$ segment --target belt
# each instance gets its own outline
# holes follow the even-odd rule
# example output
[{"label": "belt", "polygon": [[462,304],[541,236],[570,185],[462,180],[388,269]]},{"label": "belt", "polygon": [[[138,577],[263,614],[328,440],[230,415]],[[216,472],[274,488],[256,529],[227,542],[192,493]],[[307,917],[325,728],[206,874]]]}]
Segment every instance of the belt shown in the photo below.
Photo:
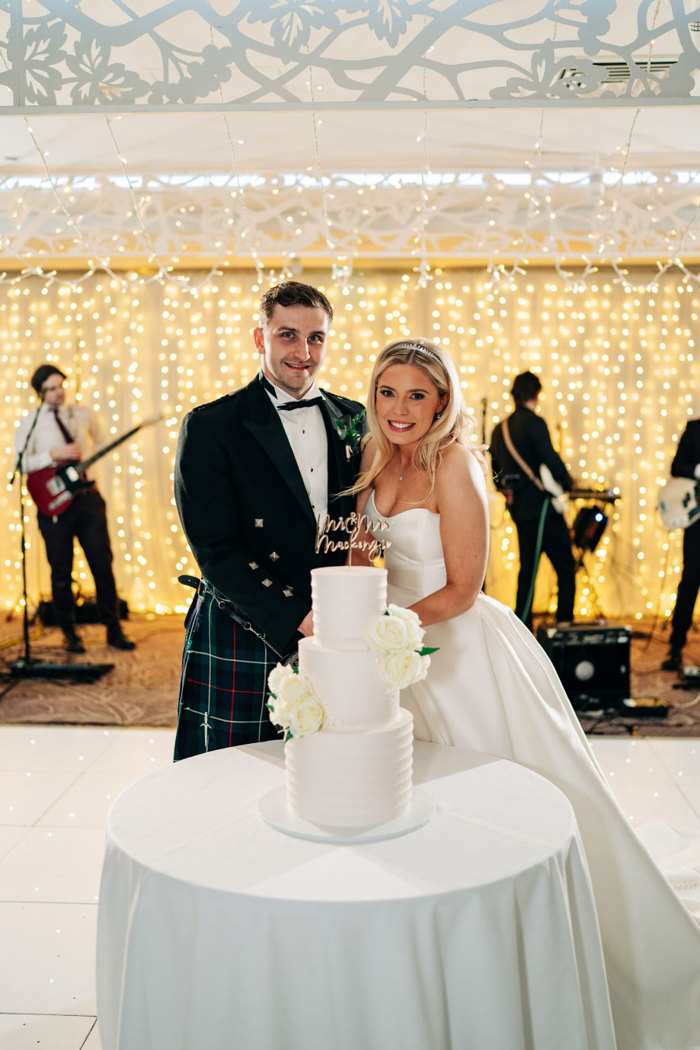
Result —
[{"label": "belt", "polygon": [[189,575],[180,575],[178,578],[178,582],[186,586],[194,588],[197,591],[198,595],[203,595],[207,589],[205,581],[196,577]]}]

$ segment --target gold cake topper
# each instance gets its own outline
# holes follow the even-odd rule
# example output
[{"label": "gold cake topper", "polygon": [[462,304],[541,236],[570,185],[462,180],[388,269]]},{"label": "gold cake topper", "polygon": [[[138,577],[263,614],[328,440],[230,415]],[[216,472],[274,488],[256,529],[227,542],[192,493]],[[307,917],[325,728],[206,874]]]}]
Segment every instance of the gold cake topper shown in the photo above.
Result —
[{"label": "gold cake topper", "polygon": [[[380,540],[371,535],[373,531],[380,531],[389,529],[391,523],[381,518],[371,519],[355,511],[344,517],[332,518],[327,514],[318,518],[315,548],[315,553],[348,550],[348,563],[351,564],[353,549],[365,551],[371,562],[383,556],[391,543],[390,539]],[[334,539],[333,535],[339,533],[346,537]],[[369,539],[360,538],[364,532],[368,535]]]}]

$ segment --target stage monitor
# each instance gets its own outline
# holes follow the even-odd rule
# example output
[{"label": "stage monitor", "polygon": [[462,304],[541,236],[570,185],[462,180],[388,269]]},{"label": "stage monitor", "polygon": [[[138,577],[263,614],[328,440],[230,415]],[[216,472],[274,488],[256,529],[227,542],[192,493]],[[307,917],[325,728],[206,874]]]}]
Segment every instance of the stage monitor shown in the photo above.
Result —
[{"label": "stage monitor", "polygon": [[537,631],[537,638],[549,656],[575,709],[617,706],[630,696],[630,652],[631,628],[627,626],[613,626],[604,621],[596,624],[551,625],[541,624]]}]

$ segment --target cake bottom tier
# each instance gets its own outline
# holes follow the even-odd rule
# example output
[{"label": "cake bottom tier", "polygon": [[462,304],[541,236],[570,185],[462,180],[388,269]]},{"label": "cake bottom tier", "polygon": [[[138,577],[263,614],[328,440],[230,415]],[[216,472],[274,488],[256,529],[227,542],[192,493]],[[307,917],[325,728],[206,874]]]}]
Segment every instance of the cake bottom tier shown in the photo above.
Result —
[{"label": "cake bottom tier", "polygon": [[323,731],[288,741],[285,747],[288,803],[293,812],[303,820],[326,827],[347,828],[362,828],[380,825],[401,816],[410,807],[412,788],[413,723],[411,713],[401,709],[395,718],[382,728],[356,733],[328,733]]}]

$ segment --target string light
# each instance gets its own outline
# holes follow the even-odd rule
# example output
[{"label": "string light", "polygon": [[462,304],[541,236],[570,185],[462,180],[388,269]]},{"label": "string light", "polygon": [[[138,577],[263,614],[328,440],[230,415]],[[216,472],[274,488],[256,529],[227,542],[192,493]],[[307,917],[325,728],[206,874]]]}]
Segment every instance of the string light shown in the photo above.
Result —
[{"label": "string light", "polygon": [[[424,107],[422,115],[422,133],[419,137],[422,147],[423,161],[421,169],[418,230],[416,238],[419,249],[419,260],[417,288],[425,288],[430,278],[430,267],[428,262],[427,243],[426,235],[429,212],[429,197],[428,180],[431,174],[431,169],[428,145],[428,110]],[[427,102],[427,73],[425,55],[422,55],[422,98]],[[426,16],[422,28],[426,29]]]},{"label": "string light", "polygon": [[[40,146],[34,131],[26,117],[23,117],[25,127],[36,150],[39,155],[50,190],[57,203],[59,209],[65,216],[68,226],[74,230],[77,242],[83,246],[89,256],[93,255],[93,249],[66,208],[63,200],[58,192],[56,180],[52,175],[49,169],[47,152]],[[43,269],[39,266],[29,266],[24,270],[24,275],[43,275]],[[91,259],[89,274],[94,273],[94,265]],[[45,275],[50,279],[54,278],[55,272]]]},{"label": "string light", "polygon": [[[542,410],[563,456],[583,485],[618,487],[621,494],[601,543],[586,562],[608,616],[671,615],[681,562],[680,533],[666,533],[656,516],[655,502],[686,420],[699,414],[700,359],[694,342],[700,316],[700,294],[667,272],[658,278],[658,292],[626,291],[612,271],[600,272],[586,289],[573,291],[552,271],[539,271],[493,287],[486,272],[436,270],[428,287],[417,291],[410,267],[404,272],[358,273],[339,293],[326,272],[308,273],[306,279],[325,288],[336,306],[334,330],[320,381],[343,395],[364,400],[373,357],[387,340],[412,334],[437,338],[456,361],[467,403],[477,409],[486,398],[485,437],[511,407],[510,388],[514,375],[530,366],[543,380]],[[171,610],[187,602],[176,576],[197,570],[181,532],[172,494],[172,473],[178,431],[183,417],[194,405],[220,396],[253,379],[259,365],[250,334],[260,291],[253,271],[234,276],[215,276],[197,292],[175,280],[142,286],[97,274],[73,287],[33,280],[0,288],[0,364],[13,381],[4,391],[0,438],[6,464],[12,464],[15,423],[33,403],[28,385],[33,369],[46,359],[68,370],[81,402],[98,410],[113,438],[143,419],[162,411],[166,419],[142,432],[99,463],[100,482],[108,498],[117,579],[133,608]],[[512,604],[518,565],[516,535],[499,497],[492,489],[492,538],[487,589],[496,597]],[[0,526],[12,539],[5,547],[1,602],[9,609],[20,593],[18,498],[6,488],[0,506]],[[51,590],[33,510],[28,512],[31,600]],[[538,610],[554,604],[554,580],[544,560],[535,597]],[[593,616],[594,602],[589,586],[582,580],[576,615]],[[90,575],[80,556],[75,565],[80,585],[91,591]]]},{"label": "string light", "polygon": [[325,241],[333,260],[331,268],[332,277],[343,290],[351,278],[358,237],[358,229],[353,230],[354,238],[353,247],[350,252],[338,252],[338,242],[331,225],[329,199],[331,195],[327,187],[327,180],[323,174],[321,163],[319,131],[320,120],[316,112],[316,96],[312,66],[310,62],[307,68],[309,93],[311,104],[311,120],[314,162],[311,169],[320,188],[321,204],[321,211],[323,219]]},{"label": "string light", "polygon": [[[495,175],[473,173],[474,182],[482,181],[487,190],[482,201],[445,200],[442,231],[435,221],[429,249],[427,233],[431,213],[438,208],[431,200],[446,197],[434,189],[460,180],[456,171],[433,175],[428,150],[427,106],[423,106],[422,164],[418,173],[417,228],[398,219],[402,231],[411,230],[414,244],[409,249],[386,224],[387,210],[379,196],[377,182],[415,192],[410,176],[403,182],[388,175],[372,184],[370,205],[363,188],[346,175],[322,174],[317,96],[324,85],[315,86],[313,62],[308,61],[308,83],[311,106],[313,165],[318,194],[305,173],[287,174],[282,179],[295,193],[319,196],[323,239],[333,257],[332,274],[342,288],[350,279],[361,241],[368,258],[391,252],[396,257],[419,254],[418,287],[423,288],[430,278],[430,259],[452,256],[456,259],[475,258],[469,247],[481,249],[479,263],[486,257],[493,287],[526,274],[531,256],[546,257],[571,290],[582,290],[601,265],[612,266],[617,280],[629,291],[644,289],[633,284],[624,263],[627,232],[638,216],[619,215],[631,194],[624,196],[634,131],[642,109],[636,109],[625,145],[617,148],[624,161],[615,183],[600,170],[599,157],[590,176],[582,176],[581,183],[599,191],[589,215],[577,215],[582,200],[570,202],[569,217],[581,222],[582,229],[559,221],[563,193],[554,201],[551,190],[557,177],[542,171],[545,109],[541,108],[528,189],[524,195],[524,221],[509,208],[496,206],[491,195]],[[45,206],[35,197],[25,210],[22,230],[22,195],[7,210],[11,217],[9,231],[0,238],[3,254],[25,260],[20,273],[6,270],[0,274],[0,284],[14,284],[35,276],[50,284],[57,281],[71,285],[101,269],[117,280],[124,280],[120,256],[143,254],[138,238],[145,239],[147,273],[135,272],[129,279],[141,284],[174,280],[199,288],[231,258],[231,250],[224,249],[236,220],[228,203],[224,208],[229,228],[188,247],[190,258],[216,260],[200,280],[184,274],[170,243],[172,234],[147,193],[137,202],[134,181],[115,136],[113,122],[121,117],[105,117],[138,230],[113,230],[109,250],[97,251],[83,231],[83,216],[66,206],[77,201],[73,189],[79,180],[51,175],[47,157],[25,117],[25,123],[39,155],[54,204],[53,215],[62,215],[73,234],[72,245],[61,243],[62,226],[37,236],[36,212]],[[268,242],[274,255],[279,252],[279,241],[268,200],[279,195],[277,175],[269,180],[240,174],[235,141],[225,114],[223,116],[235,189],[230,196],[239,203],[241,257],[253,260],[260,284],[265,276],[257,246]],[[700,284],[700,275],[683,260],[700,208],[696,197],[692,200],[693,214],[688,221],[681,202],[674,217],[661,201],[663,186],[657,186],[657,198],[646,205],[649,214],[645,221],[658,245],[657,275],[677,267],[688,284]],[[287,213],[288,237],[281,277],[298,272],[304,242],[314,245],[309,258],[319,258],[313,205],[306,209],[301,201]],[[88,269],[75,278],[44,267],[41,257],[60,255],[66,267],[77,257],[76,245],[89,255]],[[649,29],[646,68],[650,75],[661,0],[655,0]],[[182,216],[195,211],[195,204],[181,205],[173,224],[178,234],[186,228]],[[253,216],[246,199],[246,183],[256,188],[261,206]],[[191,175],[192,189],[215,183],[217,175]],[[426,57],[421,62],[423,100],[428,100]],[[638,230],[628,255],[640,246],[646,257],[643,231]],[[694,172],[672,173],[665,181],[695,180]],[[332,227],[330,204],[342,186],[344,205],[335,207]],[[566,258],[580,261],[584,268],[576,274],[564,267]],[[557,40],[559,21],[552,11],[552,52]],[[451,233],[460,214],[466,215],[458,238]],[[16,178],[10,176],[0,183],[5,193]],[[588,238],[590,251],[580,252],[580,239]],[[96,237],[99,227],[93,212],[90,228]],[[221,107],[226,106],[221,79],[218,86]],[[216,222],[218,201],[207,216]],[[498,181],[497,192],[506,201],[503,182]],[[652,290],[658,277],[651,276],[645,290]],[[215,46],[214,26],[209,27],[211,45]],[[104,185],[114,185],[113,175],[106,175]],[[479,228],[478,215],[489,216]],[[423,31],[429,25],[424,14]]]},{"label": "string light", "polygon": [[[199,288],[211,274],[233,264],[232,245],[238,244],[239,264],[254,262],[261,282],[260,245],[275,258],[283,251],[283,276],[299,273],[302,256],[307,265],[327,265],[328,251],[322,196],[335,203],[334,244],[349,244],[349,250],[335,256],[332,273],[339,286],[350,281],[356,258],[412,258],[420,249],[427,266],[437,259],[482,266],[484,257],[494,259],[489,268],[494,286],[524,275],[547,248],[548,262],[572,290],[581,290],[602,266],[610,266],[622,285],[630,290],[650,291],[659,275],[677,269],[688,285],[700,286],[700,271],[690,261],[696,248],[699,206],[697,173],[679,171],[651,180],[648,172],[626,170],[623,184],[616,170],[613,195],[610,171],[600,177],[603,188],[593,201],[586,191],[600,166],[590,176],[540,171],[537,188],[546,210],[546,235],[536,227],[526,228],[519,204],[519,176],[433,173],[424,156],[422,172],[387,175],[279,175],[266,178],[241,175],[234,160],[235,173],[219,176],[189,176],[186,182],[170,176],[137,176],[151,191],[137,192],[138,181],[131,179],[131,190],[122,173],[104,178],[100,195],[89,179],[51,175],[55,191],[0,180],[9,225],[5,254],[23,262],[0,275],[0,284],[17,284],[36,277],[49,284],[59,282],[74,287],[88,274],[103,271],[122,281],[127,258],[144,258],[128,279],[136,284],[165,283],[172,279]],[[77,228],[91,231],[91,266],[82,273],[87,248],[63,219],[57,233],[49,228],[62,213],[61,204]],[[643,280],[623,262],[627,256],[650,259],[657,269]],[[152,240],[145,240],[139,223],[124,223],[122,193],[131,196],[126,209],[134,212],[135,203]],[[245,201],[252,187],[256,195],[256,211],[251,212]],[[207,264],[195,273],[186,273],[187,264],[199,267],[203,258]],[[61,269],[49,267],[45,260],[59,257]],[[280,245],[280,221],[289,232]],[[142,256],[155,250],[160,264]],[[46,197],[52,200],[52,214],[46,215]],[[74,205],[81,193],[88,195],[79,208]],[[576,258],[584,269],[570,270]]]}]

